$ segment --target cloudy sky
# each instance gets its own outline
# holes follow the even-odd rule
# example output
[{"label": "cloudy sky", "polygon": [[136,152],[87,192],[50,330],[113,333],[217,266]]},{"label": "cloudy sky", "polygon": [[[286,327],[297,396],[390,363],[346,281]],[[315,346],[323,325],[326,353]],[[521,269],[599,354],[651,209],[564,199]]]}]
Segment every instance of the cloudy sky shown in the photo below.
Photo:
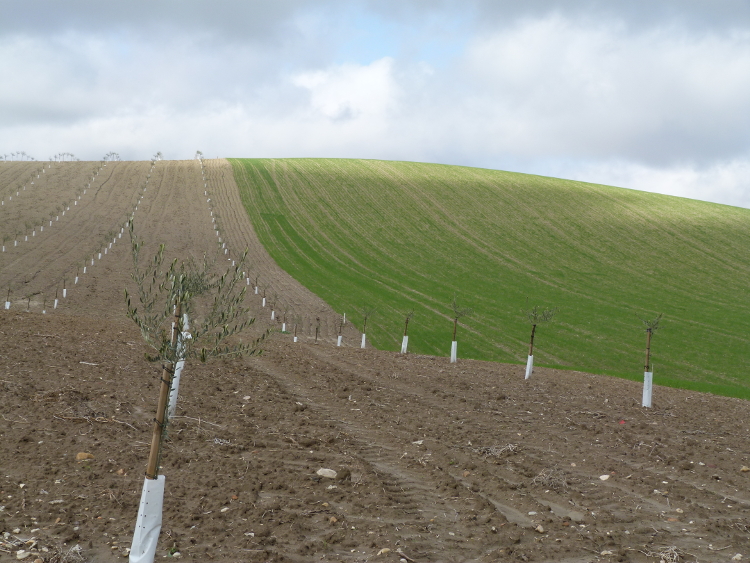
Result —
[{"label": "cloudy sky", "polygon": [[71,152],[81,159],[96,159],[113,150],[124,159],[146,159],[159,150],[168,158],[191,158],[199,148],[206,156],[269,157],[353,157],[449,163],[564,177],[750,207],[750,3],[746,0],[513,1],[493,0],[252,0],[200,1],[0,0],[0,155],[23,150],[41,160],[60,152]]}]

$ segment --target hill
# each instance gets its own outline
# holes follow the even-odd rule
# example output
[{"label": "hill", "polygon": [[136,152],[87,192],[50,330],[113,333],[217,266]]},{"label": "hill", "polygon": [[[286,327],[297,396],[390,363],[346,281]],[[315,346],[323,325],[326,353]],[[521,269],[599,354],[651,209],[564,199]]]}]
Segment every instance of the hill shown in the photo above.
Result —
[{"label": "hill", "polygon": [[[123,288],[132,289],[132,254],[121,222],[132,214],[147,257],[164,243],[168,259],[212,255],[220,272],[247,248],[252,265],[247,274],[278,299],[276,313],[288,310],[303,319],[296,343],[252,290],[244,296],[259,329],[274,328],[260,356],[205,363],[188,361],[182,374],[175,417],[170,421],[160,464],[166,478],[163,523],[156,557],[215,562],[426,561],[632,562],[747,559],[750,402],[656,386],[653,409],[640,407],[640,383],[568,370],[539,368],[528,382],[518,365],[397,353],[358,346],[358,333],[350,322],[344,328],[344,346],[336,347],[336,311],[279,268],[257,239],[227,160],[191,161],[49,163],[41,174],[25,163],[0,163],[0,234],[15,237],[0,257],[0,288],[10,288],[10,309],[0,308],[0,562],[26,560],[114,563],[126,559],[133,535],[162,372],[159,365],[144,361],[145,346],[137,326],[125,316]],[[546,347],[555,330],[540,332],[540,347]],[[668,324],[655,340],[658,351],[670,329]],[[478,333],[461,329],[461,346]],[[335,480],[318,474],[319,469],[336,470]],[[57,309],[50,301],[60,289]]]},{"label": "hill", "polygon": [[448,306],[454,293],[476,312],[459,330],[459,357],[506,362],[525,362],[530,330],[521,310],[535,304],[561,307],[555,323],[539,329],[535,349],[536,364],[637,379],[642,377],[645,336],[640,318],[666,314],[652,347],[657,383],[750,398],[748,371],[750,319],[746,283],[750,269],[750,210],[619,188],[508,172],[420,163],[327,159],[232,159],[232,165],[245,207],[260,239],[277,264],[340,312],[359,323],[358,309],[376,306],[367,336],[378,349],[398,350],[406,310],[417,310],[410,327],[410,351],[427,354],[448,355],[452,329]]}]

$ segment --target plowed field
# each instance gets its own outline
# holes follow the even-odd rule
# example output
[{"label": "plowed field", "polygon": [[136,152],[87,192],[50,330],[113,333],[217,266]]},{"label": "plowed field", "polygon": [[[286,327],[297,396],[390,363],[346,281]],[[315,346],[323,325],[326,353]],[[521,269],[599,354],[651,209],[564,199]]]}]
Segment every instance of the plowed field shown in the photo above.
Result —
[{"label": "plowed field", "polygon": [[[199,162],[108,163],[87,187],[97,163],[61,163],[0,208],[0,233],[13,232],[46,215],[45,229],[0,254],[0,288],[11,288],[11,310],[0,309],[0,534],[0,561],[14,561],[22,547],[46,563],[77,546],[84,561],[122,561],[132,537],[157,396],[158,366],[147,363],[138,331],[125,317],[123,290],[130,282],[131,259],[126,235],[116,237],[133,208],[136,230],[152,251],[163,242],[169,256],[199,256],[226,244],[218,260],[232,261],[247,246],[251,260],[247,271],[288,316],[302,319],[299,344],[279,331],[266,341],[262,357],[186,366],[162,464],[167,484],[159,558],[179,551],[178,558],[199,561],[564,561],[727,561],[750,558],[750,441],[750,403],[656,386],[653,409],[641,409],[638,383],[577,372],[540,368],[525,382],[521,366],[465,360],[452,365],[444,358],[359,349],[358,332],[348,323],[342,347],[335,347],[337,314],[280,269],[258,243],[226,160],[206,161],[205,180]],[[280,327],[252,290],[247,297],[257,316],[259,328]],[[15,182],[31,174],[30,164],[0,165],[0,181]],[[79,195],[81,199],[49,227],[50,211]],[[54,310],[49,302],[65,278],[67,295]],[[337,471],[335,479],[315,474],[321,467]],[[76,462],[79,452],[92,453],[94,460]],[[211,209],[221,231],[213,230]],[[0,197],[12,191],[2,183]]]}]

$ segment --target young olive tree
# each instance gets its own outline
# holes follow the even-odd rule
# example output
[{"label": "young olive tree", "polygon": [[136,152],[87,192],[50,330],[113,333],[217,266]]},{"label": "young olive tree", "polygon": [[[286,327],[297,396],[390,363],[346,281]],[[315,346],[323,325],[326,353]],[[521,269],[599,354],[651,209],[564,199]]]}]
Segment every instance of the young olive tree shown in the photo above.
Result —
[{"label": "young olive tree", "polygon": [[408,326],[410,321],[414,315],[414,309],[410,309],[405,315],[405,322],[403,336],[402,340],[401,353],[403,354],[407,353],[408,345]]},{"label": "young olive tree", "polygon": [[360,313],[363,319],[363,328],[362,333],[361,348],[366,348],[366,329],[368,320],[372,317],[376,311],[376,308],[370,307],[365,306],[360,309]]},{"label": "young olive tree", "polygon": [[528,321],[532,325],[530,340],[525,379],[529,379],[533,371],[533,352],[534,340],[537,326],[551,321],[559,311],[559,307],[547,308],[549,307],[542,308],[537,305],[523,311]]},{"label": "young olive tree", "polygon": [[[126,289],[127,315],[139,328],[144,341],[151,350],[146,356],[149,361],[161,361],[163,369],[161,394],[152,439],[152,447],[146,476],[154,480],[158,473],[158,459],[167,423],[165,416],[175,363],[197,357],[202,363],[213,358],[224,358],[254,355],[260,353],[259,346],[268,333],[243,343],[239,336],[255,321],[244,302],[245,290],[242,284],[242,271],[247,253],[243,255],[238,264],[220,276],[210,274],[211,264],[205,256],[201,265],[191,260],[166,264],[164,256],[165,248],[162,244],[153,259],[143,264],[140,256],[143,244],[134,234],[132,221],[129,225],[133,263],[132,277],[138,291],[134,299]],[[185,313],[191,316],[191,338],[182,340],[177,337],[183,332]],[[209,304],[199,310],[195,299],[205,295]]]},{"label": "young olive tree", "polygon": [[645,327],[647,336],[646,345],[646,353],[644,367],[644,383],[642,397],[642,406],[648,408],[652,407],[653,376],[653,371],[651,363],[651,341],[653,333],[658,330],[663,314],[661,313],[653,319],[649,319],[639,318]]},{"label": "young olive tree", "polygon": [[473,314],[473,309],[469,307],[461,307],[458,301],[457,293],[454,293],[450,306],[451,310],[451,317],[453,321],[453,335],[451,347],[451,352],[450,363],[456,363],[457,359],[457,331],[458,323],[461,318],[469,316]]},{"label": "young olive tree", "polygon": [[[176,377],[175,372],[186,359],[197,358],[204,362],[213,358],[225,358],[258,354],[260,345],[269,331],[244,343],[240,338],[242,333],[255,322],[244,303],[245,292],[242,274],[247,252],[242,257],[237,265],[219,276],[211,274],[211,265],[204,255],[202,264],[196,264],[193,260],[165,263],[163,243],[153,258],[144,264],[141,260],[142,242],[134,235],[132,221],[129,225],[133,263],[132,277],[137,289],[137,295],[132,297],[126,289],[127,315],[138,327],[145,342],[152,351],[145,356],[148,360],[162,362],[161,384],[143,490],[131,550],[131,559],[152,560],[161,526],[161,511],[163,503],[164,477],[159,475],[162,446],[166,434],[170,397]],[[190,313],[192,320],[192,333],[190,338],[185,337],[186,315]]]},{"label": "young olive tree", "polygon": [[651,343],[652,335],[658,330],[660,322],[664,313],[660,313],[655,319],[649,319],[639,318],[646,328],[645,328],[647,337],[646,342],[646,352],[644,368],[644,372],[651,372],[651,363],[650,359],[651,353]]}]

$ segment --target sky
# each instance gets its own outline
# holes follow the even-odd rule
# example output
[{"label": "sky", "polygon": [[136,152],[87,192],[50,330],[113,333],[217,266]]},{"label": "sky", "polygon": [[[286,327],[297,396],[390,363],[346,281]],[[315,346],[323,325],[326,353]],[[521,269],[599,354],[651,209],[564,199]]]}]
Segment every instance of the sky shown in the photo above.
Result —
[{"label": "sky", "polygon": [[207,157],[322,157],[387,159],[455,164],[560,177],[750,207],[750,0],[645,0],[613,1],[393,0],[173,0],[113,2],[86,0],[0,0],[0,156],[22,151],[40,160],[65,151],[83,160],[95,160],[114,150],[125,160],[147,159],[160,150],[168,160],[192,158],[198,149]]}]

